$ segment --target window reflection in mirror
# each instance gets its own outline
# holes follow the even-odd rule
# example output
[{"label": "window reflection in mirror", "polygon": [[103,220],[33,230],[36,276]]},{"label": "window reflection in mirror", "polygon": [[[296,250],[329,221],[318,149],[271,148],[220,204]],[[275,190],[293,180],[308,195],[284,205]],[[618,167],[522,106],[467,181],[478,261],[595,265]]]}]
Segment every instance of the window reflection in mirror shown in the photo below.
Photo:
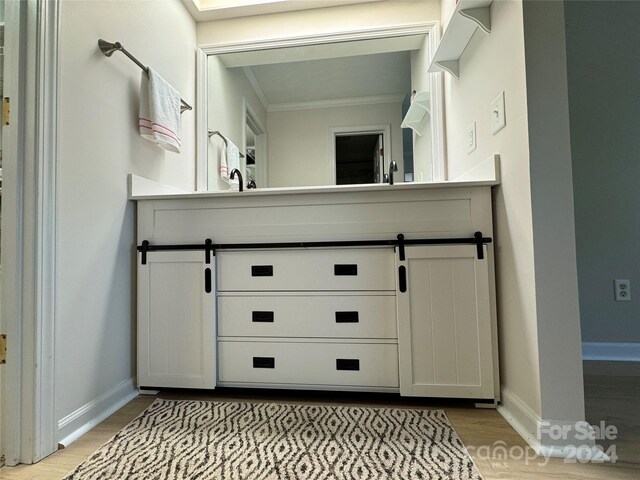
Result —
[{"label": "window reflection in mirror", "polygon": [[[395,160],[400,168],[395,181],[431,181],[431,117],[427,114],[415,131],[400,128],[411,101],[412,90],[428,92],[430,83],[427,71],[428,45],[426,34],[398,37],[254,51],[249,50],[208,56],[208,129],[221,131],[229,140],[240,147],[246,158],[241,163],[246,182],[253,178],[258,188],[274,187],[359,184],[384,182],[390,160]],[[208,190],[229,189],[216,175],[217,165],[225,150],[221,141],[214,139],[208,143]],[[350,137],[357,143],[366,143],[363,138],[355,138],[365,133],[376,135],[375,140],[366,145],[368,159],[351,159],[352,165],[348,166],[343,147]],[[380,126],[389,133],[376,137],[384,132],[364,131],[372,126]]]}]

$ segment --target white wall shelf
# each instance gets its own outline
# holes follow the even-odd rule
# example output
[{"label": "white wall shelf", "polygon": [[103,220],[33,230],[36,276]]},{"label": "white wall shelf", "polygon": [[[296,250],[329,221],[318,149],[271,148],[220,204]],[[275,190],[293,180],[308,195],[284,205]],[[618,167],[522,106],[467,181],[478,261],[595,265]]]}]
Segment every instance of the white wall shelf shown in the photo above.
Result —
[{"label": "white wall shelf", "polygon": [[493,0],[460,0],[455,9],[449,24],[443,35],[440,43],[434,54],[428,69],[430,73],[446,71],[458,78],[460,77],[459,66],[459,60],[476,30],[479,28],[487,34],[491,32],[490,6]]},{"label": "white wall shelf", "polygon": [[426,114],[431,114],[430,96],[430,92],[423,91],[421,92],[417,92],[405,116],[401,125],[402,128],[412,128],[417,134],[421,136],[420,126]]}]

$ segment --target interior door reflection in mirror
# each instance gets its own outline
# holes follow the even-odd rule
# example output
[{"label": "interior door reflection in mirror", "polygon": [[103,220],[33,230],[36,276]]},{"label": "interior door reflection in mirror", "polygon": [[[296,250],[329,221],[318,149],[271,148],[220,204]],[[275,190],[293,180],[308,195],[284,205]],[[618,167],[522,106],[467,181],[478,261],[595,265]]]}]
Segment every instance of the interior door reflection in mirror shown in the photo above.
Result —
[{"label": "interior door reflection in mirror", "polygon": [[[394,181],[410,180],[431,181],[432,137],[431,114],[427,115],[410,129],[402,128],[414,91],[428,93],[430,81],[427,71],[428,47],[427,34],[253,51],[247,50],[208,56],[208,98],[207,121],[209,130],[219,131],[246,156],[239,161],[245,184],[253,180],[258,188],[383,183],[390,161],[395,160],[399,168]],[[217,136],[208,138],[207,166],[208,190],[225,190],[230,187],[218,175],[221,158],[226,155],[224,142]]]},{"label": "interior door reflection in mirror", "polygon": [[385,132],[375,131],[367,131],[358,133],[335,134],[335,153],[336,185],[379,183],[384,181],[383,171],[385,171],[383,142]]}]

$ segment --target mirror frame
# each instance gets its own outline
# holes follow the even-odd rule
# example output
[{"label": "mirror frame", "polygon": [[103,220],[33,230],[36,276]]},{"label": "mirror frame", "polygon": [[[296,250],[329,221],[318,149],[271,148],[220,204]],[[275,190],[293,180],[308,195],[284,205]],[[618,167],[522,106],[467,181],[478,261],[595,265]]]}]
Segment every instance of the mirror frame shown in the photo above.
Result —
[{"label": "mirror frame", "polygon": [[[305,46],[412,35],[428,34],[428,54],[431,60],[440,40],[439,22],[429,22],[402,26],[351,30],[326,34],[316,34],[301,36],[276,38],[259,41],[248,41],[203,45],[197,47],[196,77],[197,114],[196,141],[196,191],[207,191],[207,165],[208,145],[207,141],[208,93],[207,56],[212,55],[289,47]],[[430,85],[432,128],[432,181],[446,181],[446,162],[444,146],[444,110],[443,73],[430,73]],[[423,65],[426,70],[429,65]]]}]

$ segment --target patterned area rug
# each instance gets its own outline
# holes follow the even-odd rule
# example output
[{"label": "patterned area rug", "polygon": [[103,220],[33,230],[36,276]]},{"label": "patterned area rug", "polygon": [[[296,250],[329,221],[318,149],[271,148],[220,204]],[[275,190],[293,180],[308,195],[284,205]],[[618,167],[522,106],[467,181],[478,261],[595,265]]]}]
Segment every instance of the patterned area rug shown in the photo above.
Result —
[{"label": "patterned area rug", "polygon": [[222,479],[227,480],[343,480],[483,479],[443,411],[407,409],[314,406],[266,403],[262,404],[222,402],[157,400],[70,474],[65,480],[109,479],[148,480]]}]

